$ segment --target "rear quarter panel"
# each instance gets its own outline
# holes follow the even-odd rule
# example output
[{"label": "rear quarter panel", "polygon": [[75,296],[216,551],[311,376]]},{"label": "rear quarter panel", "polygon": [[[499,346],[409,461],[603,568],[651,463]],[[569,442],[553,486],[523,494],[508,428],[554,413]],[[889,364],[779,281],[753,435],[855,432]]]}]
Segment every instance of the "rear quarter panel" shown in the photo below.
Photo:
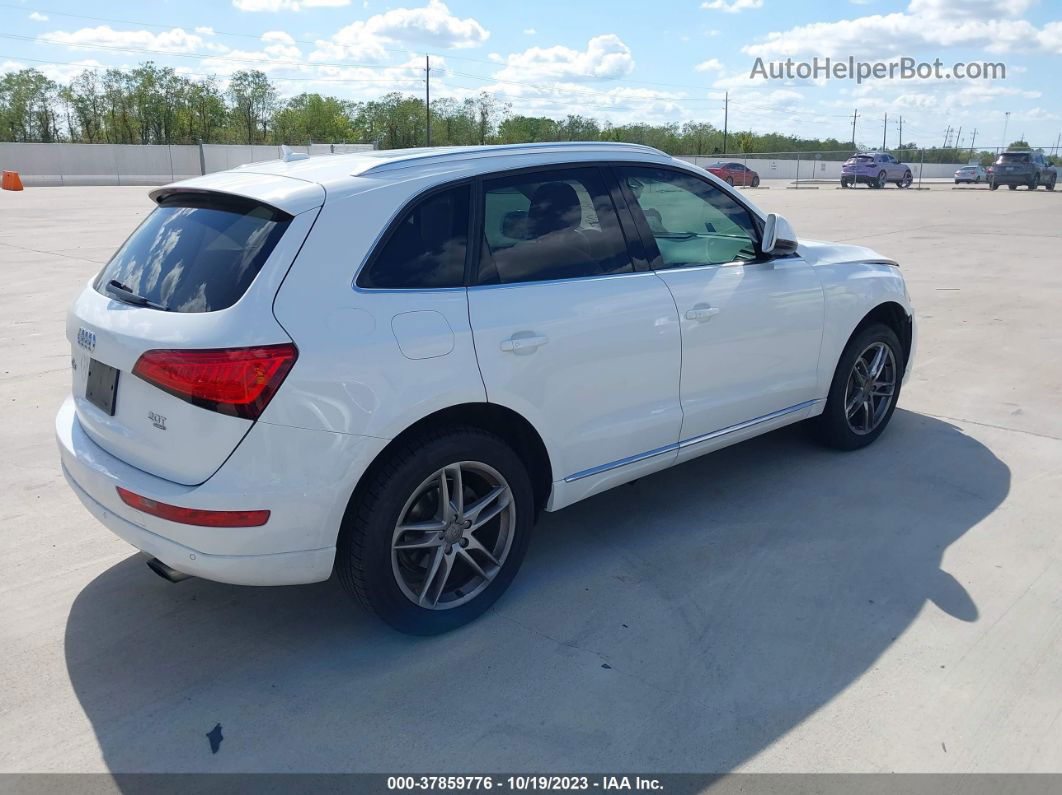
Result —
[{"label": "rear quarter panel", "polygon": [[475,356],[465,288],[430,290],[364,290],[353,287],[356,273],[390,223],[410,198],[440,180],[435,176],[399,181],[380,181],[380,185],[326,202],[312,231],[278,293],[274,305],[274,315],[299,347],[299,359],[262,419],[277,424],[390,439],[421,418],[449,405],[485,401],[485,392]]}]

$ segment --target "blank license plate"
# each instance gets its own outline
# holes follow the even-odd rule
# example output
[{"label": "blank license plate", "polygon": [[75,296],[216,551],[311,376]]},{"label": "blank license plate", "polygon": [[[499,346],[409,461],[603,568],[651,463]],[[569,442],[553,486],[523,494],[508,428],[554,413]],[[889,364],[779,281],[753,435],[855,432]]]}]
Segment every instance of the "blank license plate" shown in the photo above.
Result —
[{"label": "blank license plate", "polygon": [[113,416],[115,412],[115,407],[119,370],[90,358],[89,363],[86,390],[86,399],[107,414]]}]

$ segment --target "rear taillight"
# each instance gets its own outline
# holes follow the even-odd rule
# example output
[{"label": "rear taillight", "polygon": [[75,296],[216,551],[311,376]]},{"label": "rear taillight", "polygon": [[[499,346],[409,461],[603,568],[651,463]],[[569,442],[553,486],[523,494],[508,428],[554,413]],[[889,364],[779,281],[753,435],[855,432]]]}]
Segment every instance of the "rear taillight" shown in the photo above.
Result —
[{"label": "rear taillight", "polygon": [[131,372],[170,394],[198,406],[233,416],[254,420],[261,414],[281,384],[297,358],[297,349],[292,343],[243,348],[198,350],[150,350],[141,355]]},{"label": "rear taillight", "polygon": [[116,487],[120,497],[128,506],[141,511],[171,521],[185,524],[210,527],[256,527],[266,524],[270,515],[270,510],[222,511],[184,508],[164,503],[136,494],[121,487]]}]

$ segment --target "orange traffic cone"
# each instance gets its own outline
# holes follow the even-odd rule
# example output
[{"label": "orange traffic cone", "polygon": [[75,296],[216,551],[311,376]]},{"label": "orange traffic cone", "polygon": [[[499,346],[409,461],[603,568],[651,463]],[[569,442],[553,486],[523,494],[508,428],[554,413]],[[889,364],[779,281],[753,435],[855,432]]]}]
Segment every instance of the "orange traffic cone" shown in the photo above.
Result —
[{"label": "orange traffic cone", "polygon": [[19,191],[23,190],[23,186],[18,171],[3,171],[2,176],[2,181],[0,181],[0,188],[6,190]]}]

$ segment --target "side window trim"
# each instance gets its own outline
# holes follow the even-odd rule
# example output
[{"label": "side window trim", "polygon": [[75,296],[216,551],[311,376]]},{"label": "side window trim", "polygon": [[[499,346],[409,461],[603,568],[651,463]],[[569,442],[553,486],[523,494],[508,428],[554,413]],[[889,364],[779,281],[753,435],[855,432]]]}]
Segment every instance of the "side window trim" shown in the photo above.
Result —
[{"label": "side window trim", "polygon": [[602,162],[601,167],[604,180],[619,218],[622,233],[626,243],[628,254],[636,272],[644,272],[653,270],[652,264],[653,256],[650,249],[646,245],[644,236],[637,222],[635,212],[632,210],[621,182],[612,164]]},{"label": "side window trim", "polygon": [[407,215],[425,201],[440,193],[467,185],[469,186],[469,201],[473,203],[469,208],[469,232],[473,231],[474,223],[472,215],[474,211],[475,178],[465,177],[453,181],[431,186],[409,198],[395,213],[388,222],[384,230],[373,243],[360,265],[356,267],[352,280],[352,287],[355,291],[376,292],[434,292],[448,290],[464,289],[468,284],[470,260],[471,237],[466,245],[464,272],[464,284],[442,287],[397,288],[393,287],[369,287],[359,284],[363,275],[370,270],[385,249]]},{"label": "side window trim", "polygon": [[757,264],[769,261],[774,258],[764,256],[761,247],[763,228],[762,220],[743,202],[736,197],[726,194],[746,212],[756,232],[755,244],[757,253],[756,259],[746,261],[736,260],[726,263],[718,263],[684,266],[680,268],[670,268],[664,265],[659,249],[642,211],[629,187],[620,176],[620,169],[624,167],[635,167],[652,168],[675,173],[696,179],[712,190],[722,190],[695,172],[665,164],[649,163],[637,161],[617,161],[612,164],[611,171],[633,219],[641,238],[650,269],[655,270],[671,270]]}]

